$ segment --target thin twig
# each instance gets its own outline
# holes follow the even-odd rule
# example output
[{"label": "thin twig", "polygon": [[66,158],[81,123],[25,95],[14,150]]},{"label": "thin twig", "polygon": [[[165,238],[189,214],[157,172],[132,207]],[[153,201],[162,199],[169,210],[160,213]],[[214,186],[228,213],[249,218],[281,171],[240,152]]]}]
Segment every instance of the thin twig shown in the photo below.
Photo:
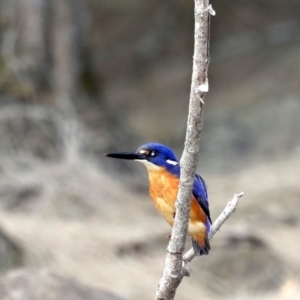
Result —
[{"label": "thin twig", "polygon": [[[226,207],[225,208],[216,220],[211,227],[211,228],[210,232],[208,236],[209,240],[213,238],[213,237],[223,224],[230,216],[233,212],[234,213],[240,199],[240,198],[245,194],[242,192],[238,194],[234,194],[233,198],[228,202]],[[192,247],[183,257],[183,262],[184,260],[185,264],[191,261],[195,256],[195,253]]]}]

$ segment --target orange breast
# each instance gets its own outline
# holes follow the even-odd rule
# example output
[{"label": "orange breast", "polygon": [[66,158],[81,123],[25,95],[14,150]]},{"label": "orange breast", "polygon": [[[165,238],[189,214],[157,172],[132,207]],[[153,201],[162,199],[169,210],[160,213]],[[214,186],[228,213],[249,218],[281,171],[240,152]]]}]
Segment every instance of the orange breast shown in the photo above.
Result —
[{"label": "orange breast", "polygon": [[177,195],[179,183],[179,179],[174,176],[169,174],[164,168],[156,170],[148,170],[149,174],[149,178],[150,194],[153,201],[156,207],[160,213],[164,216],[168,223],[169,223],[172,227],[175,213],[175,203]]},{"label": "orange breast", "polygon": [[[155,205],[158,210],[165,218],[170,225],[173,226],[174,219],[175,213],[175,203],[178,191],[179,185],[179,179],[169,173],[163,168],[160,169],[148,170],[149,176],[150,195]],[[206,222],[206,216],[196,199],[192,196],[191,205],[190,215],[189,222],[189,234],[193,235],[194,231],[205,230],[205,226],[203,226]]]}]

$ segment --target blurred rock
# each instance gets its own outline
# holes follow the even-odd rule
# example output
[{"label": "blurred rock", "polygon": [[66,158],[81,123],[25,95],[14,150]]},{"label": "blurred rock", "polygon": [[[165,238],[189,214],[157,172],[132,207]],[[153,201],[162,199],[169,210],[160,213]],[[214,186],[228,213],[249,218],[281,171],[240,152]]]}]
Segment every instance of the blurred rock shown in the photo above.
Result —
[{"label": "blurred rock", "polygon": [[10,269],[19,267],[23,265],[24,254],[21,248],[17,243],[13,241],[9,235],[7,235],[0,227],[0,273],[2,273]]},{"label": "blurred rock", "polygon": [[291,271],[279,256],[258,236],[249,232],[243,230],[239,232],[236,231],[228,233],[222,236],[218,235],[216,243],[213,243],[213,249],[207,259],[203,260],[196,260],[196,265],[206,271],[193,273],[199,281],[198,273],[200,274],[201,282],[205,283],[206,287],[214,293],[224,296],[243,294],[255,295],[263,293],[267,293],[277,291],[283,283],[289,270]]},{"label": "blurred rock", "polygon": [[3,300],[59,300],[101,300],[121,300],[123,299],[109,292],[102,290],[89,287],[79,283],[72,279],[55,275],[42,270],[38,271],[20,270],[12,271],[0,278],[0,299]]},{"label": "blurred rock", "polygon": [[45,106],[35,106],[18,104],[2,105],[0,115],[0,137],[1,141],[0,148],[0,152],[3,157],[9,157],[21,155],[27,155],[39,159],[52,161],[61,158],[62,153],[62,136],[61,132],[63,121],[62,116],[53,108]]},{"label": "blurred rock", "polygon": [[0,191],[1,205],[5,210],[12,211],[21,211],[25,212],[34,209],[36,202],[41,196],[41,191],[42,187],[37,185],[28,185],[12,184],[10,185],[0,186]]}]

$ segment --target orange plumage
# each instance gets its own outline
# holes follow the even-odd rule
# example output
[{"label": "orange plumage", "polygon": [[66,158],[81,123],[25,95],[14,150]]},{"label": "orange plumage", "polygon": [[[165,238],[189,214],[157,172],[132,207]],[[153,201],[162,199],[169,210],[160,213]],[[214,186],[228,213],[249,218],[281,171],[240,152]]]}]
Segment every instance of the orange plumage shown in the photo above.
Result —
[{"label": "orange plumage", "polygon": [[[175,203],[179,187],[179,178],[171,174],[164,168],[150,168],[148,167],[150,195],[157,209],[164,217],[168,223],[172,226],[174,221],[175,213]],[[190,214],[189,219],[188,234],[195,240],[196,240],[201,247],[205,247],[206,237],[206,215],[197,201],[194,196],[192,196]]]}]

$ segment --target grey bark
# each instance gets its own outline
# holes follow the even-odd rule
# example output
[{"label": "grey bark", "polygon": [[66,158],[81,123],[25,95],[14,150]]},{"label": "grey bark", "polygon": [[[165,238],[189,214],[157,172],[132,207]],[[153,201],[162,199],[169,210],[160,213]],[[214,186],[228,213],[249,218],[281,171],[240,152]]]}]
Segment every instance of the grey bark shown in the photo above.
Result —
[{"label": "grey bark", "polygon": [[207,73],[209,61],[209,23],[210,17],[209,4],[209,0],[195,0],[195,7],[194,11],[195,15],[194,48],[193,67],[192,80],[189,104],[189,111],[187,125],[185,145],[183,153],[180,162],[181,168],[180,185],[176,205],[176,215],[166,258],[164,272],[159,284],[156,296],[156,300],[169,300],[174,299],[176,290],[182,279],[183,264],[182,257],[185,246],[188,224],[188,220],[192,187],[199,154],[200,137],[202,129],[202,116],[205,92],[208,91],[208,84]]},{"label": "grey bark", "polygon": [[50,0],[27,0],[25,1],[20,1],[20,14],[22,14],[23,20],[21,23],[23,32],[21,40],[22,46],[22,50],[24,53],[25,59],[29,65],[34,68],[37,68],[45,64],[47,55],[46,52],[46,43],[47,29],[47,23],[50,5]]},{"label": "grey bark", "polygon": [[70,161],[76,161],[80,149],[80,132],[76,114],[76,103],[80,97],[80,75],[82,66],[81,64],[84,40],[84,35],[87,23],[84,17],[86,12],[83,0],[53,0],[54,24],[53,37],[54,49],[53,53],[54,69],[54,74],[53,78],[56,107],[64,114],[64,125],[61,134],[64,145],[63,152],[66,159]]},{"label": "grey bark", "polygon": [[46,48],[45,38],[46,34],[46,28],[47,12],[49,8],[49,0],[28,0],[24,1],[20,1],[20,7],[23,18],[22,27],[23,32],[22,37],[23,50],[28,60],[31,65],[37,65],[44,62],[45,58]]},{"label": "grey bark", "polygon": [[[49,49],[48,44],[50,36],[50,31],[48,30],[50,19],[50,4],[51,0],[16,0],[4,5],[6,9],[6,26],[3,39],[2,52],[7,69],[13,72],[21,87],[24,87],[27,92],[23,96],[33,96],[38,92],[42,92],[47,89],[49,89],[50,83]],[[27,90],[30,90],[29,95]]]},{"label": "grey bark", "polygon": [[53,0],[53,41],[54,47],[53,51],[54,71],[53,79],[57,105],[63,112],[69,112],[73,110],[75,104],[79,97],[80,75],[82,71],[82,65],[83,55],[87,42],[88,20],[88,9],[84,0]]},{"label": "grey bark", "polygon": [[[180,162],[181,168],[180,185],[176,203],[176,214],[174,224],[172,231],[172,237],[169,244],[163,275],[160,281],[156,295],[156,300],[173,300],[177,289],[181,282],[184,276],[190,276],[189,270],[184,266],[196,256],[192,248],[183,256],[188,226],[188,220],[190,208],[190,202],[192,189],[199,153],[200,136],[202,129],[202,116],[205,92],[208,92],[208,80],[207,76],[209,60],[210,17],[215,14],[208,0],[195,0],[195,39],[193,63],[193,69],[188,118],[184,151]],[[234,195],[212,226],[208,237],[210,240],[223,224],[235,210],[243,193]]]},{"label": "grey bark", "polygon": [[63,112],[68,113],[74,111],[74,102],[77,91],[78,76],[79,70],[78,65],[79,61],[78,56],[78,44],[76,32],[76,19],[75,10],[70,0],[53,0],[54,22],[53,38],[54,46],[54,53],[53,57],[54,63],[54,87],[56,102],[57,105]]}]

